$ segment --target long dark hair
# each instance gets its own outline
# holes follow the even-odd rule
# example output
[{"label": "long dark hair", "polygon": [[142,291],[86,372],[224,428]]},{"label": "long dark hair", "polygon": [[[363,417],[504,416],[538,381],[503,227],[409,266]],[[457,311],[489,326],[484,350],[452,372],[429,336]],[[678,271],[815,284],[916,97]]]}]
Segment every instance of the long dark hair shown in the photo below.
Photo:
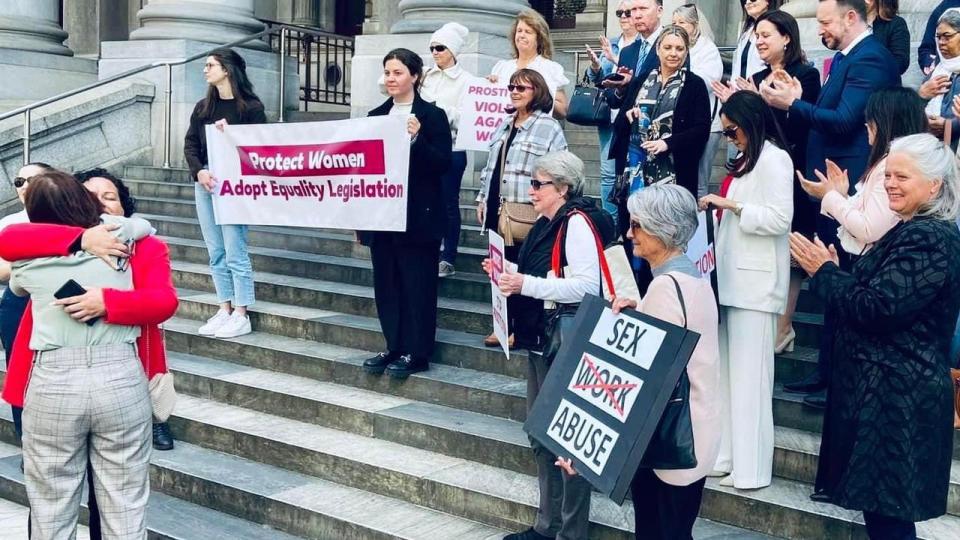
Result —
[{"label": "long dark hair", "polygon": [[105,169],[101,168],[96,168],[88,170],[77,172],[73,176],[82,184],[93,178],[103,178],[109,181],[115,186],[125,217],[131,217],[137,210],[136,199],[131,195],[129,190],[122,180]]},{"label": "long dark hair", "polygon": [[766,21],[774,25],[778,33],[789,38],[789,41],[784,52],[784,66],[788,66],[798,62],[806,63],[806,57],[804,52],[801,47],[798,24],[795,18],[790,14],[780,10],[773,10],[765,13],[757,19],[754,29],[756,32],[756,27],[761,21]]},{"label": "long dark hair", "polygon": [[786,140],[768,105],[758,94],[748,91],[738,91],[730,96],[722,107],[720,112],[747,137],[747,147],[732,161],[727,166],[728,171],[735,177],[740,177],[752,171],[756,165],[765,142],[770,141],[782,149],[787,149]]},{"label": "long dark hair", "polygon": [[25,194],[24,203],[30,222],[57,224],[88,228],[99,224],[102,207],[96,196],[88,190],[71,175],[65,172],[53,170],[44,172],[32,177]]},{"label": "long dark hair", "polygon": [[874,9],[876,9],[878,18],[889,21],[898,15],[899,7],[899,0],[875,0],[874,5]]},{"label": "long dark hair", "polygon": [[[743,21],[741,34],[747,32],[751,27],[755,27],[757,21],[754,20],[747,12],[745,6],[745,0],[740,0]],[[771,12],[769,11],[779,10],[781,6],[785,3],[785,0],[768,0],[768,6],[767,10],[764,14]]]},{"label": "long dark hair", "polygon": [[398,48],[392,50],[386,54],[382,61],[383,67],[390,60],[397,60],[407,68],[412,76],[418,77],[414,83],[414,92],[418,95],[423,79],[423,60],[419,55],[408,49],[402,48]]},{"label": "long dark hair", "polygon": [[929,125],[925,110],[925,103],[913,89],[902,87],[893,87],[875,91],[868,100],[865,111],[865,121],[875,126],[875,141],[871,149],[868,161],[868,168],[873,166],[885,156],[889,151],[891,141],[904,136],[928,132]]},{"label": "long dark hair", "polygon": [[[253,85],[250,81],[245,71],[246,65],[245,61],[241,55],[229,48],[218,48],[207,56],[214,58],[223,68],[226,72],[238,110],[242,116],[256,104],[260,104],[260,100],[254,91]],[[199,110],[199,118],[210,121],[215,108],[220,99],[219,94],[215,86],[209,85],[208,91]]]}]

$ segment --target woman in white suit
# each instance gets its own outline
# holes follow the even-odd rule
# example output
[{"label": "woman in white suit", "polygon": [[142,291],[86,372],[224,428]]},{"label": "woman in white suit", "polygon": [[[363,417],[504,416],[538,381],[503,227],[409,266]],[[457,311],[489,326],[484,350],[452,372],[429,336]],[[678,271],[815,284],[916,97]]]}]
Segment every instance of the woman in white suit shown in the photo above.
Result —
[{"label": "woman in white suit", "polygon": [[721,387],[723,406],[721,449],[714,471],[719,475],[729,474],[719,484],[744,489],[763,488],[771,483],[774,442],[772,399],[774,380],[774,351],[778,317],[785,310],[790,271],[788,238],[793,212],[792,162],[780,134],[767,131],[775,127],[769,108],[757,94],[741,90],[730,97],[721,110],[722,132],[739,151],[719,194],[705,195],[700,201],[701,208],[716,207],[716,251],[719,302],[721,306],[719,335],[721,366]]}]

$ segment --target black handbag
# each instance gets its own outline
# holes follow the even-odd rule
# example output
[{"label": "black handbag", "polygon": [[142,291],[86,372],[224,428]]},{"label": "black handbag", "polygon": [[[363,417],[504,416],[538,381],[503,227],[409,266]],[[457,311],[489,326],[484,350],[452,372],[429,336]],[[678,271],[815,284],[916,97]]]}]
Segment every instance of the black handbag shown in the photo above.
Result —
[{"label": "black handbag", "polygon": [[[665,470],[691,469],[697,466],[689,402],[690,384],[685,368],[676,385],[641,461],[640,467]],[[666,274],[674,282],[684,318],[684,328],[687,328],[687,316],[682,293],[677,281],[673,276]]]},{"label": "black handbag", "polygon": [[546,365],[550,366],[555,358],[562,344],[564,335],[572,331],[574,318],[579,307],[579,303],[575,304],[561,304],[555,309],[547,310],[546,315],[546,322],[544,334],[545,338],[542,356]]},{"label": "black handbag", "polygon": [[585,75],[582,83],[576,86],[568,107],[566,118],[571,123],[587,126],[597,126],[611,124],[611,112],[601,89],[590,85]]}]

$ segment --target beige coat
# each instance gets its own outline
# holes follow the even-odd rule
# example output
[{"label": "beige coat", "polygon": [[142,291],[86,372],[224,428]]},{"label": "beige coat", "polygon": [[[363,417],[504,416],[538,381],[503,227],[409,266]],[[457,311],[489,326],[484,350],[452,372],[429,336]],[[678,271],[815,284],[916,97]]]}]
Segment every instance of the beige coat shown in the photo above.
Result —
[{"label": "beige coat", "polygon": [[[721,431],[720,410],[721,412],[718,331],[718,313],[710,281],[679,273],[671,273],[680,285],[688,317],[687,328],[702,335],[687,366],[687,372],[690,383],[690,404],[697,464],[696,468],[680,470],[654,470],[658,477],[668,485],[685,486],[704,478],[713,468],[719,452]],[[643,313],[680,326],[684,325],[683,314],[673,281],[666,274],[653,280],[638,310]]]}]

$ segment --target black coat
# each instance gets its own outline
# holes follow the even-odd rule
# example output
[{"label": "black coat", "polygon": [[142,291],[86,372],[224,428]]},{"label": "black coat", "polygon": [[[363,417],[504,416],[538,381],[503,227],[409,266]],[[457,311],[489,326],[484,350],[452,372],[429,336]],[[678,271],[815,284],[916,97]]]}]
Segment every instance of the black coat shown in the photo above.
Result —
[{"label": "black coat", "polygon": [[[552,249],[561,225],[572,210],[579,209],[589,216],[597,229],[603,245],[607,245],[616,238],[614,223],[609,213],[599,207],[599,203],[589,197],[571,199],[557,212],[553,220],[542,216],[537,220],[520,249],[518,257],[518,273],[541,277],[545,277],[551,268]],[[508,309],[511,327],[515,334],[517,348],[542,349],[545,325],[543,300],[519,295],[513,295],[508,298]],[[566,262],[561,262],[561,267],[565,266]]]},{"label": "black coat", "polygon": [[[806,160],[807,144],[810,128],[809,124],[797,115],[792,115],[787,111],[770,108],[786,140],[795,170],[806,171]],[[794,211],[791,230],[811,237],[816,229],[816,223],[820,208],[819,202],[814,202],[801,187],[798,180],[794,174]],[[800,82],[802,87],[801,100],[810,103],[816,103],[821,89],[819,70],[804,62],[798,61],[784,68],[786,72]],[[753,82],[759,88],[772,71],[768,66],[767,68],[753,75]]]},{"label": "black coat", "polygon": [[[410,158],[407,188],[407,227],[404,233],[387,232],[363,233],[362,238],[365,244],[378,241],[389,241],[400,244],[413,244],[440,241],[444,235],[446,219],[442,198],[441,178],[450,166],[452,153],[452,140],[447,116],[442,109],[424,100],[417,93],[411,110],[421,124],[416,140],[410,145]],[[368,116],[388,116],[393,105],[392,97],[370,112]]]},{"label": "black coat", "polygon": [[878,17],[872,24],[873,35],[891,52],[897,63],[898,71],[901,75],[906,72],[910,64],[911,52],[911,39],[907,23],[901,16],[895,16],[889,21]]},{"label": "black coat", "polygon": [[832,360],[833,364],[815,489],[823,491],[839,506],[916,522],[945,514],[953,447],[953,405],[948,352],[960,304],[960,234],[954,222],[917,217],[893,228],[864,255],[848,274],[828,262],[811,278],[811,290],[824,299],[837,318]]},{"label": "black coat", "polygon": [[[672,155],[677,182],[697,197],[699,178],[699,163],[709,137],[711,124],[711,106],[704,80],[689,70],[677,100],[673,118],[672,135],[666,139],[668,150]],[[634,102],[648,74],[633,77],[622,101],[611,103],[611,107],[622,106],[614,122],[610,152],[608,158],[616,160],[616,172],[621,172],[626,165],[630,134],[630,124],[626,117],[626,113]]]}]

